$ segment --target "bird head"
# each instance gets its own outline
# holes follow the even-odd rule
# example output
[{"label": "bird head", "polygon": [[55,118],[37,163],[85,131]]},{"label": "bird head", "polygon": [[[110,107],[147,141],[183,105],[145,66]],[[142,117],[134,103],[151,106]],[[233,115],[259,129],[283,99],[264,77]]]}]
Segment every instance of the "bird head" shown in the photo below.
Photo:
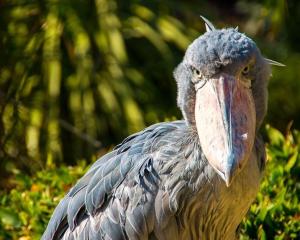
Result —
[{"label": "bird head", "polygon": [[175,70],[174,74],[178,87],[178,95],[177,102],[187,123],[197,129],[202,150],[209,163],[225,182],[228,187],[236,175],[242,170],[249,158],[254,144],[255,135],[262,122],[267,110],[267,85],[270,74],[270,64],[281,65],[280,63],[264,58],[253,40],[239,32],[237,28],[217,29],[206,19],[202,16],[206,26],[206,32],[191,43],[186,52],[183,60]]}]

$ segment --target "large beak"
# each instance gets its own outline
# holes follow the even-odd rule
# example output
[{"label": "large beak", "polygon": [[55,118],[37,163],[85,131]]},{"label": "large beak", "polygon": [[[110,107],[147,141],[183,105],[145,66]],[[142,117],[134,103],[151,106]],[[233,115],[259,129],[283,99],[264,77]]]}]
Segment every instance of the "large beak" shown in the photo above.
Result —
[{"label": "large beak", "polygon": [[225,182],[228,187],[233,179],[244,166],[248,159],[251,153],[255,136],[255,130],[256,116],[254,103],[251,90],[245,83],[228,74],[220,74],[218,77],[208,80],[206,84],[197,90],[196,97],[195,111],[197,130],[203,152],[210,164],[217,172]]}]

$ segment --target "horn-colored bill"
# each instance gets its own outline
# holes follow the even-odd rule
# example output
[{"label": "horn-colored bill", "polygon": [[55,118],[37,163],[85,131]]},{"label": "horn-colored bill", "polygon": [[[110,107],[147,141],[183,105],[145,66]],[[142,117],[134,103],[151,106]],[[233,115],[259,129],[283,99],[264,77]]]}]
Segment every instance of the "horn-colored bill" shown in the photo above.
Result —
[{"label": "horn-colored bill", "polygon": [[287,66],[279,62],[266,58],[264,58],[265,60],[268,64],[282,67],[283,67]]},{"label": "horn-colored bill", "polygon": [[244,167],[248,161],[251,155],[255,137],[256,115],[254,100],[251,89],[247,88],[237,79],[233,76],[221,72],[220,74],[213,77],[201,88],[196,92],[195,111],[195,118],[197,130],[202,150],[211,167],[215,169],[217,174],[224,180],[228,187],[233,180]]}]

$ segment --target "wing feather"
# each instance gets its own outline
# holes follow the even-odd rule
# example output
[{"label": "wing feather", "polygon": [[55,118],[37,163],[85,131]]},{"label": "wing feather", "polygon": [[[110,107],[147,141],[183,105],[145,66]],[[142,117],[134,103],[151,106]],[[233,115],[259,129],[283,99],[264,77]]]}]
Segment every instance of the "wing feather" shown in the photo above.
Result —
[{"label": "wing feather", "polygon": [[85,188],[87,187],[83,188],[79,191],[72,197],[71,198],[68,204],[67,212],[67,216],[69,228],[73,231],[74,229],[77,225],[80,220],[79,218],[78,220],[78,216],[79,212],[84,208]]},{"label": "wing feather", "polygon": [[63,231],[68,227],[66,219],[68,203],[69,201],[69,197],[66,197],[62,199],[54,211],[52,217],[49,222],[46,230],[41,239],[44,240],[52,240],[57,234],[57,232],[62,231]]},{"label": "wing feather", "polygon": [[[171,171],[177,165],[169,161],[171,155],[176,156],[178,149],[173,149],[174,141],[173,131],[186,126],[184,120],[170,123],[164,123],[153,125],[141,132],[130,136],[121,143],[115,147],[113,151],[105,155],[95,162],[88,171],[69,192],[56,208],[42,239],[45,240],[60,239],[63,235],[63,239],[143,239],[153,232],[155,223],[155,211],[162,224],[163,219],[169,219],[174,213],[169,205],[170,201],[169,195],[161,196],[157,193],[160,187],[165,187],[158,184],[161,181],[160,174],[166,174]],[[153,161],[153,155],[155,151],[160,150],[165,146],[165,150],[159,152],[159,159]],[[154,206],[154,203],[159,196],[162,198]],[[180,134],[175,137],[180,139]],[[186,155],[191,155],[188,151]]]}]

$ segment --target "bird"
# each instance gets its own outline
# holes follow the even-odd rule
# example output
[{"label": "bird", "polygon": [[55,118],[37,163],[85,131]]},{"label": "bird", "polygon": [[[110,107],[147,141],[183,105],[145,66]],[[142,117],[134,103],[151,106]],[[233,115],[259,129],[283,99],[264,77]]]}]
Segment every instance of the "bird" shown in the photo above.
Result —
[{"label": "bird", "polygon": [[173,74],[178,87],[177,104],[183,115],[183,120],[158,123],[128,137],[111,151],[96,161],[85,174],[69,191],[56,207],[41,240],[71,239],[94,240],[98,239],[125,240],[230,239],[237,239],[237,228],[246,214],[258,191],[266,160],[264,142],[259,131],[267,111],[268,83],[271,73],[271,65],[283,66],[283,64],[264,57],[254,41],[236,28],[226,28],[218,29],[205,17],[201,16],[207,30],[188,46],[182,61],[175,69]]}]

